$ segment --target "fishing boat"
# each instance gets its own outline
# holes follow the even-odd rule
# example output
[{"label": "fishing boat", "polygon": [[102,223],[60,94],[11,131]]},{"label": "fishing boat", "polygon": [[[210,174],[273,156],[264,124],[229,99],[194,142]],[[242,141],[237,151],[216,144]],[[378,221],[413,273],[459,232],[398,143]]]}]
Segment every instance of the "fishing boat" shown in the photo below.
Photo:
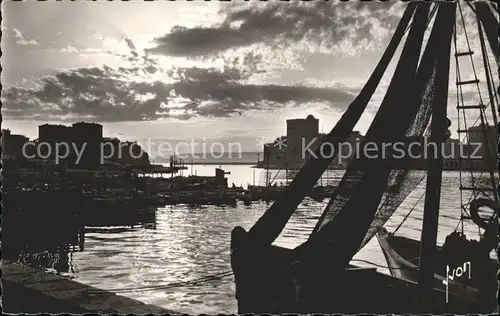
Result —
[{"label": "fishing boat", "polygon": [[333,193],[334,187],[330,185],[325,185],[327,186],[320,186],[314,187],[310,194],[308,196],[313,199],[317,201],[321,201],[326,198],[330,197]]},{"label": "fishing boat", "polygon": [[[490,133],[487,111],[488,107],[484,103],[479,92],[480,105],[472,106],[464,104],[463,85],[460,59],[473,54],[469,42],[465,51],[459,51],[457,43],[456,33],[453,39],[455,51],[457,101],[458,134],[465,134],[463,141],[470,146],[473,142],[471,132],[475,131],[479,134],[484,150],[482,159],[475,160],[481,164],[479,168],[470,156],[459,157],[460,187],[460,222],[452,233],[448,235],[443,246],[437,246],[435,252],[434,281],[435,287],[441,287],[453,292],[459,292],[473,298],[479,294],[479,287],[483,287],[492,294],[498,286],[497,279],[490,277],[498,272],[498,253],[495,258],[490,258],[490,253],[494,253],[498,245],[498,212],[499,202],[497,186],[495,177],[496,161],[495,153],[498,140],[498,133]],[[391,275],[404,279],[417,282],[419,277],[419,267],[420,253],[422,245],[420,241],[395,234],[414,209],[413,207],[393,233],[382,227],[377,234],[377,239],[388,264]],[[497,117],[494,104],[498,104],[491,81],[486,47],[482,30],[478,29],[482,50],[482,55],[489,95],[491,99],[487,102],[491,107],[494,126],[498,124]],[[478,228],[480,237],[479,241],[468,239],[464,232],[463,221],[471,220]],[[476,86],[477,91],[481,91],[479,84],[480,80],[472,64],[474,79],[468,82]],[[475,7],[478,13],[477,18],[488,16],[485,6],[480,5]],[[467,129],[467,117],[472,117],[480,125]],[[470,269],[474,269],[474,273],[463,273],[464,263],[468,263]],[[461,272],[459,277],[452,274],[450,279],[448,273],[458,267]],[[478,169],[488,172],[486,176],[472,172]],[[487,217],[479,215],[480,209],[486,212]],[[490,302],[494,304],[495,297],[489,297]],[[486,182],[481,184],[482,179]]]},{"label": "fishing boat", "polygon": [[[490,258],[484,259],[479,264],[477,259],[481,257],[475,251],[470,249],[479,245],[466,240],[462,235],[456,234],[455,236],[461,239],[462,245],[457,253],[470,255],[470,258],[459,258],[459,260],[452,260],[443,249],[440,245],[436,247],[437,256],[435,260],[434,287],[444,289],[457,294],[462,297],[472,297],[478,300],[481,286],[486,287],[497,288],[497,280],[491,277],[498,271],[498,260]],[[377,233],[377,238],[387,262],[391,275],[403,279],[418,282],[420,245],[421,246],[420,242],[416,240],[402,236],[397,236],[389,232],[384,227]],[[458,267],[460,270],[460,276],[456,276],[450,272]],[[481,274],[489,275],[490,277],[481,279]],[[468,252],[465,248],[469,248]]]},{"label": "fishing boat", "polygon": [[[370,142],[377,144],[394,143],[429,135],[430,141],[442,146],[449,135],[450,120],[447,113],[451,55],[458,22],[462,21],[462,11],[467,5],[477,17],[479,35],[484,31],[492,51],[496,51],[498,43],[496,32],[498,20],[495,16],[496,6],[488,2],[415,2],[405,3],[406,8],[383,55],[365,85],[330,132],[321,139],[321,144],[330,144],[316,151],[306,162],[280,196],[248,231],[241,227],[234,227],[231,238],[231,263],[235,279],[238,313],[379,313],[408,314],[424,313],[445,314],[492,313],[496,306],[478,298],[496,296],[496,289],[472,285],[460,292],[450,287],[449,292],[436,282],[435,271],[440,259],[436,252],[443,160],[441,152],[426,158],[426,168],[413,168],[418,161],[411,159],[376,159],[365,157],[349,161],[343,177],[335,187],[328,203],[307,241],[292,250],[272,245],[299,205],[311,191],[336,156],[332,151],[347,140],[370,101],[400,44],[404,42],[394,73],[378,110],[361,144],[363,146]],[[410,254],[403,253],[402,247],[396,247],[396,241],[411,241],[378,234],[380,240],[387,242],[386,250],[394,250],[400,257],[391,254],[390,258],[402,259],[392,264],[413,264],[419,271],[411,277],[379,273],[375,268],[363,268],[352,265],[354,255],[376,235],[401,204],[422,180],[426,178],[424,215],[422,223],[421,239],[410,249],[420,249]],[[492,91],[492,80],[487,81],[493,113],[498,104]],[[496,273],[488,274],[478,270],[478,277],[496,279]],[[476,84],[476,80],[456,79],[459,85]],[[457,56],[471,55],[471,52],[455,52]],[[481,52],[487,55],[484,38]],[[474,108],[470,105],[462,105],[459,109]],[[413,254],[418,257],[418,261],[411,260]],[[494,217],[489,223],[498,223]],[[477,295],[472,294],[474,288],[478,291]]]}]

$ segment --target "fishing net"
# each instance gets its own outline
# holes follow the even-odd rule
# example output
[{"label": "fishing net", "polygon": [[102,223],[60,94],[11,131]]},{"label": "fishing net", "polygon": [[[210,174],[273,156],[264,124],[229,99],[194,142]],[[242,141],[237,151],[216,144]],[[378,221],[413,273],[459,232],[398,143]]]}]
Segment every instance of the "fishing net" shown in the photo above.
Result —
[{"label": "fishing net", "polygon": [[359,247],[360,249],[366,245],[377,232],[387,221],[394,213],[401,204],[426,176],[426,171],[416,170],[405,171],[400,170],[392,171],[390,178],[394,179],[398,179],[394,186],[394,191],[386,192],[382,202],[368,231]]},{"label": "fishing net", "polygon": [[[361,244],[360,248],[364,247],[376,233],[379,228],[382,227],[406,198],[426,176],[427,172],[422,170],[394,170],[388,179],[397,179],[390,192],[385,193],[374,220]],[[487,2],[477,2],[475,5],[478,15],[488,35],[489,42],[492,48],[498,46],[498,38],[495,33],[495,29],[498,21]],[[431,106],[427,103],[422,105],[413,124],[406,136],[422,136],[431,115]],[[498,57],[495,53],[495,57],[498,64]]]},{"label": "fishing net", "polygon": [[[425,30],[425,24],[429,6],[422,6],[416,11],[419,13],[420,21],[415,17],[410,34],[406,43],[389,88],[380,108],[363,142],[361,148],[365,148],[369,142],[380,139],[382,133],[387,130],[387,125],[384,127],[382,123],[386,124],[393,120],[401,113],[401,109],[388,116],[387,107],[395,108],[394,103],[396,95],[394,91],[403,91],[404,78],[413,77],[416,70],[421,49],[422,41]],[[323,215],[318,222],[315,231],[321,230],[323,226],[332,221],[354,195],[367,172],[369,167],[373,167],[368,160],[358,159],[350,163],[346,172]],[[393,192],[399,192],[399,189],[405,181],[404,175],[409,171],[404,169],[402,170],[394,170],[386,183],[396,182],[391,186],[395,188]],[[429,123],[424,119],[420,119],[418,125],[423,125]],[[414,129],[416,134],[421,131],[417,128],[413,128],[408,134],[412,135]],[[404,167],[410,167],[408,161],[403,161]],[[426,102],[422,102],[421,108],[425,108]],[[413,125],[417,125],[414,118]],[[396,197],[396,193],[391,194]]]},{"label": "fishing net", "polygon": [[[477,1],[474,5],[477,15],[483,26],[489,43],[492,51],[494,52],[498,52],[499,42],[498,36],[497,27],[499,23],[497,18],[492,10],[492,5],[494,6],[494,3],[489,4],[488,2],[481,2]],[[500,63],[499,57],[497,53],[494,54],[497,65],[499,65]],[[498,15],[498,9],[494,8],[496,9]]]},{"label": "fishing net", "polygon": [[[324,137],[322,138],[313,158],[309,159],[306,163],[296,175],[282,197],[275,202],[254,225],[249,232],[252,238],[255,242],[270,245],[279,235],[294,212],[305,197],[312,189],[336,156],[336,153],[328,152],[329,149],[334,150],[347,140],[364,111],[379,84],[405,33],[416,7],[416,3],[410,3],[407,7],[386,50],[366,84],[356,98],[351,104],[332,130]],[[326,143],[333,146],[326,146],[326,152],[322,150],[322,145]]]},{"label": "fishing net", "polygon": [[[431,113],[446,113],[451,42],[456,5],[439,5],[437,16],[420,65],[418,63],[430,5],[419,2],[409,35],[390,85],[380,108],[363,141],[362,149],[370,142],[379,145],[384,150],[383,143],[393,144],[422,135],[428,124]],[[367,238],[388,219],[419,181],[412,181],[410,169],[415,161],[410,158],[399,160],[393,158],[394,150],[389,147],[384,159],[384,151],[378,152],[379,158],[375,159],[365,156],[351,162],[339,186],[334,192],[331,200],[310,239],[316,253],[324,253],[328,251],[325,247],[337,249],[336,256],[337,264],[343,265],[348,262]],[[376,211],[380,214],[374,223]],[[380,206],[384,193],[386,197]],[[449,39],[449,45],[443,44]]]}]

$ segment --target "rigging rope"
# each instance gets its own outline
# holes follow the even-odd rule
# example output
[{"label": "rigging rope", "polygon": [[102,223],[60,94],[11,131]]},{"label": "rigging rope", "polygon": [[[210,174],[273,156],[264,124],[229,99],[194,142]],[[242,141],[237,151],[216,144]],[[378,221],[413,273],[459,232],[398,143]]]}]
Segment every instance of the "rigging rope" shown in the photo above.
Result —
[{"label": "rigging rope", "polygon": [[[148,286],[133,288],[124,288],[106,289],[102,289],[88,290],[87,293],[92,294],[99,294],[105,292],[112,292],[117,294],[124,293],[141,292],[145,291],[158,290],[162,290],[183,287],[193,286],[198,285],[204,282],[215,280],[219,280],[233,275],[233,271],[229,270],[217,274],[187,281],[181,282],[174,282],[169,284]],[[413,269],[419,269],[417,268],[410,268],[398,267],[386,266],[382,265],[369,261],[361,259],[353,259],[352,262],[361,262],[365,263],[370,264],[377,267],[389,269],[397,269],[401,270],[406,269],[412,270]]]},{"label": "rigging rope", "polygon": [[424,190],[424,192],[421,196],[417,201],[415,204],[406,215],[400,223],[396,228],[394,231],[394,233],[398,231],[399,229],[407,219],[412,212],[416,207],[423,197],[424,197],[426,193]]},{"label": "rigging rope", "polygon": [[[497,99],[497,91],[492,91],[490,79],[491,70],[486,53],[486,48],[483,37],[480,18],[476,11],[471,4],[467,2],[468,5],[476,15],[479,34],[480,38],[482,55],[485,68],[488,90],[490,98],[488,105],[492,105],[493,120],[496,125],[496,114],[494,108],[494,103]],[[460,189],[461,211],[461,217],[455,229],[456,230],[461,223],[462,225],[461,229],[463,233],[463,220],[464,212],[467,213],[466,206],[470,204],[471,200],[475,199],[478,195],[476,191],[471,192],[471,196],[466,204],[463,203],[463,193]],[[467,50],[472,52],[467,32],[463,11],[459,2],[458,5],[458,10],[465,37]],[[471,54],[469,57],[472,68],[474,79],[477,80],[476,87],[479,98],[479,103],[484,104],[478,82],[478,78],[474,62]],[[476,125],[477,121],[481,120],[482,126],[489,125],[485,109],[488,106],[480,109],[480,114],[472,126]],[[483,138],[486,144],[485,149],[487,157],[491,156],[490,151],[494,150],[488,142],[487,131],[483,128]],[[495,192],[496,187],[495,178],[493,171],[489,170],[490,179],[493,190],[493,200],[498,203],[498,198]],[[474,176],[473,166],[470,164],[470,179],[472,187],[475,187],[475,181],[479,185],[480,179],[482,178],[484,171],[480,173],[477,182]],[[457,85],[457,94],[460,98],[457,98],[457,109],[459,109],[460,103],[464,106],[464,100],[462,87]],[[457,56],[455,54],[456,72],[457,82],[461,82],[461,77],[460,68]],[[462,159],[459,159],[460,181],[461,188],[463,184],[462,169]],[[462,112],[465,130],[467,130],[467,116],[465,112],[465,107],[463,107]],[[454,43],[455,53],[458,53],[457,46],[457,31],[455,27],[454,38]],[[460,110],[458,110],[458,128],[460,131]],[[470,137],[466,134],[467,144],[470,144]],[[489,166],[489,158],[484,162]],[[481,237],[481,232],[478,226],[478,233]],[[482,193],[487,196],[486,192]],[[486,25],[484,25],[486,31]]]},{"label": "rigging rope", "polygon": [[[271,186],[271,184],[272,184],[283,169],[283,168],[278,169],[278,171],[270,181],[268,183],[269,177],[269,168],[267,168],[266,171],[266,186],[263,191],[264,194]],[[285,180],[288,186],[288,180],[285,176]],[[280,160],[281,156],[280,158],[278,154],[278,160]],[[268,156],[268,162],[270,158]],[[269,165],[269,162],[268,163]]]},{"label": "rigging rope", "polygon": [[[269,177],[268,172],[269,174],[269,170],[266,170],[266,184],[267,184],[263,192],[266,192],[271,185],[283,169],[281,167],[271,180],[267,183],[267,181]],[[430,24],[433,18],[437,11],[438,6],[434,5],[429,15],[428,19],[426,23],[426,28]],[[407,27],[405,31],[404,32],[404,36],[408,32],[411,27],[413,23],[413,20]],[[277,160],[281,160],[282,157],[278,157],[281,155],[278,155]],[[288,184],[288,180],[289,179],[285,178],[286,183]]]},{"label": "rigging rope", "polygon": [[320,144],[330,144],[334,146],[327,146],[327,154],[323,151],[321,146],[315,150],[315,158],[307,160],[305,164],[295,176],[291,184],[286,190],[286,194],[274,202],[271,206],[257,221],[249,230],[249,238],[255,240],[259,243],[266,245],[270,245],[279,235],[294,212],[296,208],[315,185],[334,158],[334,149],[347,140],[349,136],[365,111],[368,104],[380,83],[398,47],[406,27],[410,21],[412,15],[416,8],[416,3],[409,3],[390,41],[388,46],[364,87],[335,125],[329,133],[325,135]]},{"label": "rigging rope", "polygon": [[405,267],[398,267],[386,266],[374,263],[366,260],[360,259],[352,259],[351,261],[368,263],[369,264],[382,268],[392,269],[403,270],[415,270],[419,268],[417,267],[411,267],[413,268]]}]

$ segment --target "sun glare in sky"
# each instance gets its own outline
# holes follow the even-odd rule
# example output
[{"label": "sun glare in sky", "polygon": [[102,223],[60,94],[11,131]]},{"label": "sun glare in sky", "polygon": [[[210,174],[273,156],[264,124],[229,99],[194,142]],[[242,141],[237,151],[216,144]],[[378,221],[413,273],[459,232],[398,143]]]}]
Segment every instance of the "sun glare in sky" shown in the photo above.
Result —
[{"label": "sun glare in sky", "polygon": [[[361,89],[374,69],[394,31],[405,6],[402,2],[364,4],[333,2],[233,2],[80,2],[3,2],[2,39],[3,126],[36,138],[36,124],[46,122],[70,123],[82,119],[103,123],[111,133],[121,133],[129,139],[140,139],[160,135],[173,138],[177,134],[219,138],[217,130],[249,125],[248,141],[256,139],[255,130],[269,138],[284,134],[286,119],[316,115],[324,132],[329,131]],[[366,130],[381,101],[395,66],[393,62],[369,106],[370,110],[356,128],[362,132]],[[479,51],[474,17],[469,10],[464,10],[470,44]],[[452,64],[450,82],[450,111],[456,112],[453,93],[455,68]],[[472,91],[465,91],[471,103],[478,94]],[[459,45],[466,45],[465,37],[459,32]],[[476,53],[474,62],[481,68],[479,57]],[[470,72],[470,66],[461,69]],[[232,135],[225,135],[229,142]]]}]

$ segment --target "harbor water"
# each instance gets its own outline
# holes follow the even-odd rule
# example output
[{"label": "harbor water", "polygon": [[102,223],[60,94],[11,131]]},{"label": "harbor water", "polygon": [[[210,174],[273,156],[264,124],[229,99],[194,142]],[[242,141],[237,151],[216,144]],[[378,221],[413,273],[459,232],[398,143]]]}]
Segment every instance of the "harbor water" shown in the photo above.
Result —
[{"label": "harbor water", "polygon": [[[230,270],[230,232],[237,224],[248,230],[264,212],[270,204],[257,201],[246,207],[241,202],[235,207],[204,206],[195,208],[182,205],[163,207],[156,211],[155,222],[132,227],[94,229],[86,233],[84,251],[71,253],[71,271],[69,276],[80,282],[117,293],[147,303],[190,314],[200,314],[235,313],[237,304],[234,295],[234,284],[232,276],[211,280],[190,286],[168,286],[177,283],[201,278]],[[290,248],[297,246],[308,237],[327,202],[318,202],[307,198],[293,216],[278,239],[276,244]],[[444,172],[438,243],[443,243],[445,237],[458,226],[460,214],[459,172]],[[384,227],[392,232],[412,208],[414,209],[397,233],[419,240],[424,201],[425,179],[408,197]],[[358,253],[352,263],[361,266],[370,266],[370,262],[377,265],[380,272],[388,273],[385,260],[375,237]],[[253,184],[254,170],[249,166],[221,166],[231,173],[227,176],[229,185],[242,185]],[[216,166],[194,166],[192,171],[200,175],[213,175]],[[464,231],[469,238],[478,238],[477,226],[465,222]],[[343,171],[330,171],[330,177],[341,178]],[[261,182],[260,170],[255,170],[255,180]]]}]

